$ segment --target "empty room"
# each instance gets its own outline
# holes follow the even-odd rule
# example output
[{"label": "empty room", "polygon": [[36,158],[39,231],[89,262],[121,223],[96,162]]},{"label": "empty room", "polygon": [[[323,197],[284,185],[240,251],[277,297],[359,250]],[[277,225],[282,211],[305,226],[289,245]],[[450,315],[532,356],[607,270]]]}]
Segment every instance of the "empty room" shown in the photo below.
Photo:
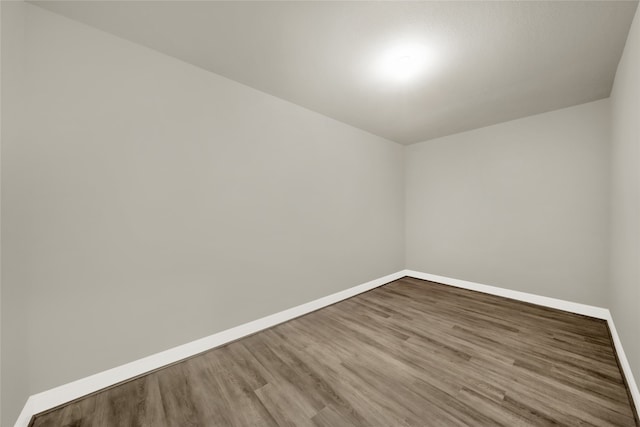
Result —
[{"label": "empty room", "polygon": [[1,427],[364,426],[640,426],[640,15],[637,1],[378,1],[0,0],[0,423]]}]

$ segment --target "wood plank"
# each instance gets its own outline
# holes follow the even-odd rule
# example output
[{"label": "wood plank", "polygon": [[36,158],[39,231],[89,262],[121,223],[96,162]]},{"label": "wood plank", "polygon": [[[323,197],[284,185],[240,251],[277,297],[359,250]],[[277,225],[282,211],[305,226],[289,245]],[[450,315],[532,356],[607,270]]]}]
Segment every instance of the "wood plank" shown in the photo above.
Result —
[{"label": "wood plank", "polygon": [[639,426],[605,321],[417,279],[405,278],[173,365],[35,416],[32,427],[61,426],[392,426],[525,426],[556,425]]}]

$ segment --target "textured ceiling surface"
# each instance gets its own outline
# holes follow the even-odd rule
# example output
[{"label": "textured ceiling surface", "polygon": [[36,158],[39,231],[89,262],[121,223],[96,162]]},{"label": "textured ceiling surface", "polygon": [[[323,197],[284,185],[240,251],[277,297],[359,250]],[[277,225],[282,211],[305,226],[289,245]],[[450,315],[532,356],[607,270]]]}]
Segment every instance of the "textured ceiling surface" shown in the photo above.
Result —
[{"label": "textured ceiling surface", "polygon": [[[616,69],[637,4],[633,1],[400,2],[276,2],[152,1],[33,1],[39,6],[164,53],[244,84],[394,141],[407,144],[603,98],[609,96]],[[398,83],[379,74],[379,62],[389,49],[407,44],[419,46],[429,52],[429,65],[411,81]]]}]

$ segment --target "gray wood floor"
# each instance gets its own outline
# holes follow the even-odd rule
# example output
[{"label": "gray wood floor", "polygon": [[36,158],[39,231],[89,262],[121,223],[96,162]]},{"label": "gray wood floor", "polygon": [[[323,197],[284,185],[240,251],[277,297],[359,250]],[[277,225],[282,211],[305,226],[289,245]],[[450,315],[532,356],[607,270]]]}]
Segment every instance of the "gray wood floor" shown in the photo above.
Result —
[{"label": "gray wood floor", "polygon": [[324,426],[495,426],[555,425],[635,426],[634,414],[605,321],[410,278],[404,278],[384,286],[74,402],[34,417],[32,426]]}]

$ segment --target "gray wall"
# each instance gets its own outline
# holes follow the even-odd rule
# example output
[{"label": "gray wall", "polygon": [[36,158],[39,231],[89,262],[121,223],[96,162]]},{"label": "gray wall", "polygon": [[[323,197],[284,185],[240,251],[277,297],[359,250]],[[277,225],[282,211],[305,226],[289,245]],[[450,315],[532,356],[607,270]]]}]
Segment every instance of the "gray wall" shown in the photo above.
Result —
[{"label": "gray wall", "polygon": [[595,102],[525,118],[409,146],[406,150],[406,244],[407,268],[552,297],[601,306],[606,306],[605,290],[608,268],[609,100]]},{"label": "gray wall", "polygon": [[612,163],[612,194],[611,285],[609,290],[611,311],[628,359],[633,370],[636,381],[640,381],[640,12],[636,13],[622,58],[619,64],[611,97],[613,146]]},{"label": "gray wall", "polygon": [[[1,15],[1,43],[0,47],[1,57],[1,132],[2,156],[6,156],[8,147],[20,145],[24,142],[23,134],[24,112],[23,108],[24,92],[24,62],[26,5],[22,2],[2,2],[0,3]],[[26,348],[26,305],[24,290],[18,287],[6,287],[0,282],[0,338],[0,382],[12,386],[1,391],[1,418],[3,426],[11,424],[6,421],[14,417],[15,409],[23,406],[29,389],[25,380],[27,374],[25,361],[27,357]],[[2,254],[0,281],[5,280],[5,274],[10,268],[10,264],[15,262],[19,252],[9,252],[3,242],[1,250]],[[1,203],[5,206],[5,171],[2,167],[0,179],[2,183],[0,190],[2,194]],[[1,233],[3,238],[11,235],[11,229],[6,229],[3,221]],[[14,248],[21,252],[23,247]],[[4,158],[0,164],[4,167]]]},{"label": "gray wall", "polygon": [[[22,141],[10,138],[2,141],[2,293],[12,295],[11,303],[25,301],[16,310],[26,310],[26,319],[3,317],[9,328],[25,320],[27,358],[3,358],[4,370],[28,370],[24,378],[3,377],[3,396],[13,392],[23,404],[27,394],[35,393],[403,269],[403,147],[158,53],[28,5],[26,43],[28,126]],[[5,400],[4,425],[17,416],[16,400]]]}]

